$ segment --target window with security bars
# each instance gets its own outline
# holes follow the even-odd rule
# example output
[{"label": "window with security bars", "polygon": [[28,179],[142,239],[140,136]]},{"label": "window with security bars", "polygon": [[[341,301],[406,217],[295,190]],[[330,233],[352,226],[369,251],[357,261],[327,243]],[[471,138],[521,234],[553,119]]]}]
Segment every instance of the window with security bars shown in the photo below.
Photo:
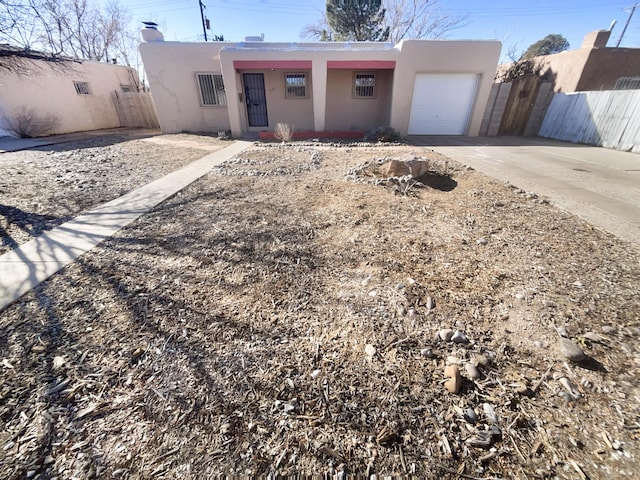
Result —
[{"label": "window with security bars", "polygon": [[620,77],[616,82],[614,89],[617,90],[623,90],[640,89],[640,77]]},{"label": "window with security bars", "polygon": [[73,81],[74,86],[77,94],[80,95],[90,95],[91,91],[89,82]]},{"label": "window with security bars", "polygon": [[197,74],[198,83],[200,92],[200,98],[202,106],[219,105],[226,105],[226,96],[224,88],[223,78],[221,74]]},{"label": "window with security bars", "polygon": [[354,77],[354,96],[357,98],[371,98],[375,96],[375,74],[369,73],[356,73]]},{"label": "window with security bars", "polygon": [[306,98],[307,94],[306,87],[306,74],[302,73],[293,73],[285,75],[286,93],[286,98]]}]

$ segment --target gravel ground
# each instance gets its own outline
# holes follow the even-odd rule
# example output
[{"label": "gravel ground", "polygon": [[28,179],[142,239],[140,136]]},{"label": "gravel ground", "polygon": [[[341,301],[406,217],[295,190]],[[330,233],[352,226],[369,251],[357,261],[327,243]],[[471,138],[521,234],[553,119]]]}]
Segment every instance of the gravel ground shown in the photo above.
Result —
[{"label": "gravel ground", "polygon": [[[0,448],[0,478],[208,478],[219,475],[282,476],[319,474],[327,477],[399,475],[455,479],[530,478],[603,479],[634,478],[639,470],[640,402],[638,388],[640,319],[638,250],[519,188],[497,182],[427,149],[402,145],[382,146],[299,143],[291,145],[256,145],[217,168],[69,266],[0,314]],[[117,144],[124,161],[128,147],[140,152],[138,142]],[[164,163],[170,163],[174,152],[163,146]],[[418,168],[420,185],[404,172]],[[399,176],[385,178],[395,167]]]},{"label": "gravel ground", "polygon": [[75,142],[69,142],[27,150],[0,154],[2,173],[0,180],[0,254],[12,249],[41,233],[69,220],[83,211],[107,202],[181,167],[215,149],[221,148],[226,144],[214,138],[200,135],[167,135],[137,140],[128,140],[126,136],[116,134]]}]

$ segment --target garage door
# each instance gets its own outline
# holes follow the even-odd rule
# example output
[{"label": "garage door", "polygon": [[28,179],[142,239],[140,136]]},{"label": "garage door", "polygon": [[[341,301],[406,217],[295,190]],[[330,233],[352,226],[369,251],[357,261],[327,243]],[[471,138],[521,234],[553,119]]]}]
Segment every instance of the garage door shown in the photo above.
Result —
[{"label": "garage door", "polygon": [[478,74],[416,74],[408,132],[411,135],[461,135],[465,134],[475,96],[478,79]]}]

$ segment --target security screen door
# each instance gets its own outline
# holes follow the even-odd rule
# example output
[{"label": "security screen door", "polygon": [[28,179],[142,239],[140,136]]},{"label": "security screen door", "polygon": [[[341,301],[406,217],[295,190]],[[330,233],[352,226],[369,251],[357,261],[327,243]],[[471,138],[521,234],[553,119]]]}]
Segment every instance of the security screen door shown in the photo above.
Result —
[{"label": "security screen door", "polygon": [[265,91],[264,84],[264,77],[262,73],[244,73],[243,78],[248,121],[250,127],[257,127],[268,126],[268,122]]}]

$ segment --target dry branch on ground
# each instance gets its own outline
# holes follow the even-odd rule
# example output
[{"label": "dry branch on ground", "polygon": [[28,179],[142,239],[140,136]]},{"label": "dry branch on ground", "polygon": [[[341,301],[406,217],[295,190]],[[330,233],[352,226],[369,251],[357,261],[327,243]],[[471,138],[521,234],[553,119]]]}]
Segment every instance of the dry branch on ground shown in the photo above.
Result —
[{"label": "dry branch on ground", "polygon": [[[637,250],[535,196],[489,179],[427,149],[408,146],[335,145],[294,143],[290,146],[257,145],[220,166],[84,256],[0,314],[0,353],[3,381],[0,393],[0,477],[93,478],[205,478],[216,475],[411,475],[430,478],[579,478],[606,479],[628,478],[640,468],[637,457],[640,417],[638,397],[639,267]],[[360,181],[357,167],[383,159],[407,160],[417,157],[428,159],[430,174],[454,180],[453,189],[417,188],[412,195],[398,195],[392,184]],[[561,336],[569,338],[593,362],[577,364],[568,360]],[[458,388],[444,387],[459,371]]]}]

